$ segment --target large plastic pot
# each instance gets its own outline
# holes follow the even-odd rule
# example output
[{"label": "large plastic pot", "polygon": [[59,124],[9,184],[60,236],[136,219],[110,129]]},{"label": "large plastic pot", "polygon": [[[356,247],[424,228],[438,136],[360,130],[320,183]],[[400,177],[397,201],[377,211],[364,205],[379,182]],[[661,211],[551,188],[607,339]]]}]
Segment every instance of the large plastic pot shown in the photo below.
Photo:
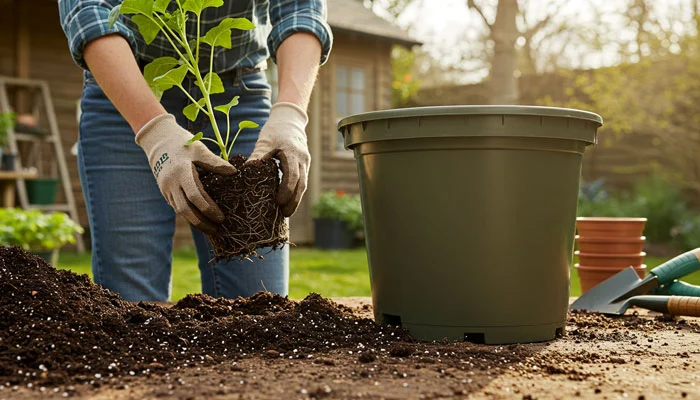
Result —
[{"label": "large plastic pot", "polygon": [[346,148],[353,150],[358,169],[375,318],[378,322],[402,325],[418,340],[482,340],[486,343],[513,343],[551,340],[564,329],[568,307],[580,175],[583,155],[587,146],[595,143],[602,118],[596,114],[572,109],[520,106],[454,106],[399,109],[366,113],[345,117],[338,124]]}]

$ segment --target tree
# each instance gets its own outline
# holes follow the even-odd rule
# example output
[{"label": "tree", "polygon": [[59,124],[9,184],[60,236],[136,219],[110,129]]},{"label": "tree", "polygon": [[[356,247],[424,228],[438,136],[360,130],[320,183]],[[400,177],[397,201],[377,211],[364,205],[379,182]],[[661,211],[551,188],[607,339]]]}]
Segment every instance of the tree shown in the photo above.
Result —
[{"label": "tree", "polygon": [[[543,99],[541,104],[582,109],[600,113],[606,122],[599,132],[599,137],[603,146],[614,146],[616,154],[636,161],[627,168],[635,172],[657,172],[679,187],[700,194],[700,134],[700,110],[697,106],[700,102],[700,36],[687,30],[687,34],[680,40],[682,50],[679,54],[669,53],[650,47],[650,56],[644,56],[642,60],[590,71],[566,71],[561,73],[571,82],[565,91],[564,100],[554,101],[551,97]],[[625,142],[632,135],[643,140],[644,146],[633,146]],[[640,43],[657,43],[656,39]]]},{"label": "tree", "polygon": [[[557,2],[544,17],[537,19],[528,15],[527,8],[529,2],[522,0],[497,0],[495,19],[491,22],[485,13],[485,3],[479,3],[475,0],[467,0],[467,6],[479,16],[487,30],[486,39],[494,45],[485,47],[490,52],[484,55],[488,62],[490,71],[487,83],[491,98],[491,103],[498,104],[517,104],[519,99],[517,77],[523,73],[539,73],[538,58],[546,59],[538,51],[546,48],[542,42],[557,36],[574,26],[560,23],[556,21],[556,17],[560,14],[562,6],[566,2]],[[557,55],[562,57],[563,47],[561,47]]]}]

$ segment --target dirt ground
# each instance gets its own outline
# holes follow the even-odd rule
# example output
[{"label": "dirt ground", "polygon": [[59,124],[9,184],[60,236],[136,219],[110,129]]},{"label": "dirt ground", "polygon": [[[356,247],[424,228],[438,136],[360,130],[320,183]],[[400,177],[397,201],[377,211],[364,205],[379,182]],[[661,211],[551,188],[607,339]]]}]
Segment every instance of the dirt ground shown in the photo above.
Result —
[{"label": "dirt ground", "polygon": [[[487,399],[558,399],[581,398],[608,399],[700,399],[700,327],[696,318],[685,318],[669,321],[657,314],[638,310],[640,315],[614,319],[613,326],[605,328],[607,317],[595,316],[590,327],[568,326],[565,337],[547,343],[499,346],[460,343],[423,345],[409,355],[396,348],[380,350],[373,360],[363,359],[351,350],[334,351],[303,359],[278,353],[257,355],[215,365],[188,367],[177,372],[125,378],[113,385],[105,385],[95,388],[88,384],[74,386],[48,387],[44,390],[7,387],[0,393],[2,399],[74,397],[90,399],[137,399],[156,398],[193,399],[439,399],[462,398]],[[371,318],[371,298],[342,298],[335,301],[350,306],[358,315]]]},{"label": "dirt ground", "polygon": [[[113,399],[358,399],[442,399],[459,398],[490,399],[560,399],[579,398],[610,399],[699,399],[700,321],[695,318],[673,318],[630,308],[626,316],[613,318],[595,314],[570,313],[564,337],[545,343],[498,346],[462,342],[416,343],[400,329],[378,326],[371,321],[371,301],[367,298],[324,299],[316,295],[295,303],[269,294],[250,299],[216,300],[202,296],[189,297],[171,307],[126,303],[82,278],[54,270],[29,256],[4,253],[0,248],[0,282],[2,293],[0,328],[0,399],[60,398]],[[7,262],[10,255],[23,268],[14,268]],[[43,291],[50,292],[51,303],[41,299]],[[154,343],[173,349],[161,353]],[[30,281],[40,275],[44,286]],[[170,342],[166,335],[170,331],[178,333]],[[119,326],[130,327],[119,334]]]}]

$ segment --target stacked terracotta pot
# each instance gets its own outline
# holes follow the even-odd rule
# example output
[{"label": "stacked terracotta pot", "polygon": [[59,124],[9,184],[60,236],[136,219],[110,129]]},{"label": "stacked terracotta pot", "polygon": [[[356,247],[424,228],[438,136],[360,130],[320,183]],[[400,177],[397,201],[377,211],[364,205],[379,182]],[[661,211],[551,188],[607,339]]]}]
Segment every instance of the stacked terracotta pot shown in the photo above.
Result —
[{"label": "stacked terracotta pot", "polygon": [[574,252],[579,262],[575,264],[583,293],[622,270],[633,266],[640,277],[644,277],[646,271],[644,246],[645,240],[643,233],[647,218],[593,217],[579,217],[576,224],[578,234],[575,238],[578,249]]}]

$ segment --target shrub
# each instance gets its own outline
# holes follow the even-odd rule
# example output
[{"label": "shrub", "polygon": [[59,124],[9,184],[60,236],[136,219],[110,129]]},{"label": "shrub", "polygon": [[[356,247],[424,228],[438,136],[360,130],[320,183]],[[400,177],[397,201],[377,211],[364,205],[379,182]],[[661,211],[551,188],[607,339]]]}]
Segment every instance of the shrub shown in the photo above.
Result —
[{"label": "shrub", "polygon": [[636,204],[623,193],[613,194],[609,193],[605,188],[605,181],[602,179],[590,182],[582,182],[579,189],[578,206],[577,215],[581,217],[641,217],[640,212]]},{"label": "shrub", "polygon": [[603,179],[588,183],[582,182],[579,190],[578,211],[578,216],[611,217],[646,217],[647,221],[644,233],[648,241],[658,243],[666,243],[671,241],[680,229],[684,232],[690,232],[689,213],[681,191],[675,187],[660,175],[656,174],[635,184],[633,190],[629,192],[611,193],[606,190]]},{"label": "shrub", "polygon": [[355,230],[363,230],[363,220],[361,202],[360,196],[356,194],[348,194],[341,190],[335,190],[333,191],[327,191],[322,193],[317,201],[313,203],[311,211],[313,218],[320,219],[333,219],[345,221],[350,229]]},{"label": "shrub", "polygon": [[658,243],[665,242],[669,242],[672,238],[673,231],[683,223],[688,211],[682,192],[661,176],[656,174],[649,178],[638,182],[635,186],[634,193],[635,207],[648,219],[645,228],[645,235],[649,241]]},{"label": "shrub", "polygon": [[26,250],[33,250],[37,251],[58,249],[67,244],[75,242],[75,235],[83,232],[83,228],[63,212],[44,213],[38,210],[6,209],[0,207],[0,246],[19,246]]}]

